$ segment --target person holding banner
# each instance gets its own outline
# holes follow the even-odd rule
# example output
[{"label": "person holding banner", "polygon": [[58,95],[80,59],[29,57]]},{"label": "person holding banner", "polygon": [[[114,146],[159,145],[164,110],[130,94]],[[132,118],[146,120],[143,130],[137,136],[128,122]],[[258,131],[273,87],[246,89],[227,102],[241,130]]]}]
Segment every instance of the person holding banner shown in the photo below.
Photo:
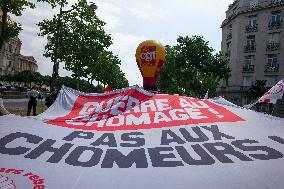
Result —
[{"label": "person holding banner", "polygon": [[39,98],[40,94],[35,88],[35,86],[33,86],[31,91],[29,91],[29,98],[30,98],[28,103],[28,107],[27,116],[30,116],[31,110],[32,108],[33,110],[33,116],[36,116],[36,110],[37,102],[37,98]]},{"label": "person holding banner", "polygon": [[45,105],[49,108],[55,101],[57,97],[58,93],[57,89],[56,88],[52,88],[51,91],[50,95],[46,97],[45,101]]}]

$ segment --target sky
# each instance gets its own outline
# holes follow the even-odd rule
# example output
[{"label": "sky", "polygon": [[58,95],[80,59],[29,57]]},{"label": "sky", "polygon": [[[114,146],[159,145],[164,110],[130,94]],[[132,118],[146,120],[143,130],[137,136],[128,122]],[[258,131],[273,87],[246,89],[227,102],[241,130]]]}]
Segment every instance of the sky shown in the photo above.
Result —
[{"label": "sky", "polygon": [[[121,69],[125,73],[130,85],[138,84],[142,87],[142,77],[135,60],[135,52],[138,45],[145,40],[155,40],[159,41],[164,45],[175,45],[178,36],[189,36],[196,35],[203,36],[207,42],[209,40],[209,45],[217,51],[221,50],[221,40],[222,36],[220,27],[222,22],[225,18],[225,12],[233,0],[174,0],[104,0],[92,0],[98,7],[96,11],[99,18],[106,22],[105,29],[107,33],[111,34],[113,40],[113,44],[110,48],[122,61]],[[36,34],[40,31],[36,24],[44,19],[48,19],[59,12],[58,9],[52,10],[48,4],[44,3],[36,3],[36,9],[25,9],[22,16],[18,17],[11,17],[22,24],[22,30],[19,36],[23,44],[21,54],[28,56],[34,56],[38,64],[38,71],[44,75],[51,75],[52,71],[52,62],[43,56],[44,48],[47,39]],[[72,74],[64,69],[64,65],[60,65],[59,76],[68,76]],[[74,3],[77,0],[70,0],[70,4]]]}]

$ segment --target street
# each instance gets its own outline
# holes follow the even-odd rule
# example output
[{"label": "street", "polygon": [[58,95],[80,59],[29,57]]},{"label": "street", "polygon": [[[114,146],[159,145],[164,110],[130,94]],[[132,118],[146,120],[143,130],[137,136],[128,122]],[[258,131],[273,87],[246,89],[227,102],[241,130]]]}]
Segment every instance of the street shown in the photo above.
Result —
[{"label": "street", "polygon": [[[29,99],[27,98],[23,99],[3,99],[4,106],[7,108],[26,108],[28,104]],[[44,98],[41,102],[41,100],[38,100],[38,105],[44,104],[45,103]]]}]

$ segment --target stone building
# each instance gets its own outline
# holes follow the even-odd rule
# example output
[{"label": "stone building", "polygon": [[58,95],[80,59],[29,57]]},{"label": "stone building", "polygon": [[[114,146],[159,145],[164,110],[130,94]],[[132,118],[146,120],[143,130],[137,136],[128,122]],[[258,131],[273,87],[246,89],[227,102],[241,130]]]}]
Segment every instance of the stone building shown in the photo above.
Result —
[{"label": "stone building", "polygon": [[283,26],[284,4],[284,0],[235,0],[229,7],[226,13],[226,18],[222,24],[222,39],[221,50],[225,53],[229,60],[231,71],[231,77],[226,81],[221,82],[217,90],[218,95],[224,96],[231,101],[240,105],[248,104],[247,92],[251,85],[255,83],[256,80],[266,80],[267,87],[271,87],[284,77],[284,33]]},{"label": "stone building", "polygon": [[[33,56],[25,56],[20,54],[21,48],[22,43],[18,37],[14,37],[10,42],[4,44],[3,48],[0,51],[0,75],[10,74],[14,74],[16,72],[22,71],[26,70],[37,71],[38,67],[37,63]],[[9,17],[9,22],[13,22]],[[1,13],[0,11],[0,15],[1,17]]]}]

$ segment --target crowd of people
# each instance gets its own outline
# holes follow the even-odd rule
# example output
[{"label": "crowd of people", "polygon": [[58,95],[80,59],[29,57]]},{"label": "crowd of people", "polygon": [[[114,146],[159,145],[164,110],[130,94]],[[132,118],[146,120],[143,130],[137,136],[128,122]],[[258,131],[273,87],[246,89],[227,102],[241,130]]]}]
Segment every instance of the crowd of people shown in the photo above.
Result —
[{"label": "crowd of people", "polygon": [[[40,100],[42,100],[44,98],[42,94],[38,91],[37,92],[36,87],[32,87],[32,88],[28,93],[29,98],[28,105],[27,116],[30,116],[32,110],[33,116],[36,116],[37,101]],[[56,88],[52,88],[50,92],[45,98],[45,104],[48,108],[49,107],[54,103],[56,99],[58,94],[58,90]]]}]

